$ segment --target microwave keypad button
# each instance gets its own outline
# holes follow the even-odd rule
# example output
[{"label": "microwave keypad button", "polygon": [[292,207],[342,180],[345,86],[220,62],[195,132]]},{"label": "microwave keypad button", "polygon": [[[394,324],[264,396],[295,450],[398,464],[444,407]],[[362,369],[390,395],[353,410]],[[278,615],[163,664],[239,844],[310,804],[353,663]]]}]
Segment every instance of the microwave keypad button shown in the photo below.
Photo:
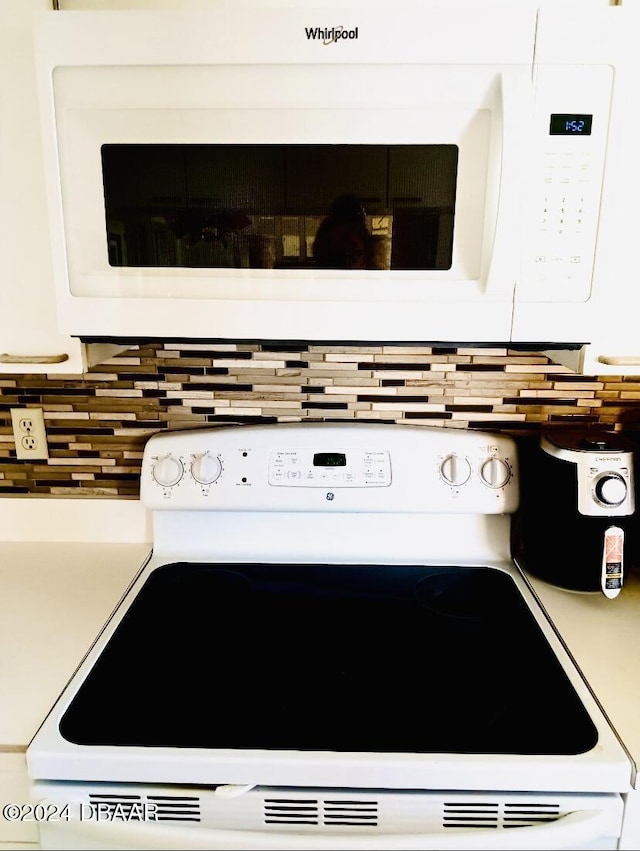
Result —
[{"label": "microwave keypad button", "polygon": [[567,159],[569,154],[558,152],[556,156],[549,153],[543,158],[543,182],[547,185],[541,198],[539,224],[539,243],[537,253],[533,255],[533,274],[538,284],[548,286],[567,286],[577,297],[590,283],[590,265],[586,240],[593,228],[586,211],[592,207],[595,200],[589,190],[591,158],[583,157],[569,168]]}]

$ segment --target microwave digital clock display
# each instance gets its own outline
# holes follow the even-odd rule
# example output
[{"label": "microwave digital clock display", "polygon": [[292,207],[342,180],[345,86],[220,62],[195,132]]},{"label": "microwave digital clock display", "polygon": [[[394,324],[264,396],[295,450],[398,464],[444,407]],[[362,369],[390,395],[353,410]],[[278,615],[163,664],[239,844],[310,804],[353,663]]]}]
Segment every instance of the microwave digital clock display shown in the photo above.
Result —
[{"label": "microwave digital clock display", "polygon": [[591,135],[592,123],[592,114],[551,114],[550,121],[549,135],[587,136]]}]

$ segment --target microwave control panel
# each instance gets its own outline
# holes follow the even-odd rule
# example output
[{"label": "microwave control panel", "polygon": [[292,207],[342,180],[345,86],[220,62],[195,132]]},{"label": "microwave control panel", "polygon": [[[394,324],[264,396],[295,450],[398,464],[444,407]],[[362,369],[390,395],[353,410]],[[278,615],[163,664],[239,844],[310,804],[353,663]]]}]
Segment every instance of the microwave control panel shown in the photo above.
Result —
[{"label": "microwave control panel", "polygon": [[528,225],[524,235],[525,261],[522,278],[518,286],[518,299],[525,301],[584,301],[590,297],[603,181],[612,87],[612,69],[608,66],[569,66],[542,66],[537,69],[532,139],[532,163]]}]

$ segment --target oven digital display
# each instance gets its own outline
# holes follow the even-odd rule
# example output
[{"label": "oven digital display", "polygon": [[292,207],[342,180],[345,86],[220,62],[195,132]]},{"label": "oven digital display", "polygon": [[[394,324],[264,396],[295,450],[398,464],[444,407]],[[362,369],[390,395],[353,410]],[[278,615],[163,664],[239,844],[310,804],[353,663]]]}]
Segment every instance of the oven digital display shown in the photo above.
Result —
[{"label": "oven digital display", "polygon": [[313,457],[313,466],[320,467],[342,467],[346,466],[346,454],[335,452],[323,452],[321,453],[315,453]]},{"label": "oven digital display", "polygon": [[587,136],[591,135],[592,123],[592,114],[551,114],[550,119],[549,135],[566,135]]}]

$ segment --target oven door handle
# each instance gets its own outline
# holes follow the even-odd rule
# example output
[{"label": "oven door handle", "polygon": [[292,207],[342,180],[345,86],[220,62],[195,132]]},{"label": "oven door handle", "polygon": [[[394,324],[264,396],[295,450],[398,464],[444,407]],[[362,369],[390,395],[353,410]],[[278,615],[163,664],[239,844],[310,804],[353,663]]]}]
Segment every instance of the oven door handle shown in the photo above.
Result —
[{"label": "oven door handle", "polygon": [[[254,851],[286,851],[290,849],[326,851],[333,848],[348,851],[363,849],[367,851],[420,851],[511,851],[515,849],[569,849],[593,842],[603,837],[618,837],[619,823],[611,811],[589,810],[572,812],[549,823],[534,826],[500,830],[456,829],[427,834],[330,834],[322,832],[305,834],[273,831],[234,830],[157,825],[152,822],[82,821],[75,818],[46,825],[47,831],[60,830],[78,840],[98,842],[111,849],[181,849],[238,851],[245,848]],[[38,802],[49,812],[58,812],[60,803],[45,799]]]}]

